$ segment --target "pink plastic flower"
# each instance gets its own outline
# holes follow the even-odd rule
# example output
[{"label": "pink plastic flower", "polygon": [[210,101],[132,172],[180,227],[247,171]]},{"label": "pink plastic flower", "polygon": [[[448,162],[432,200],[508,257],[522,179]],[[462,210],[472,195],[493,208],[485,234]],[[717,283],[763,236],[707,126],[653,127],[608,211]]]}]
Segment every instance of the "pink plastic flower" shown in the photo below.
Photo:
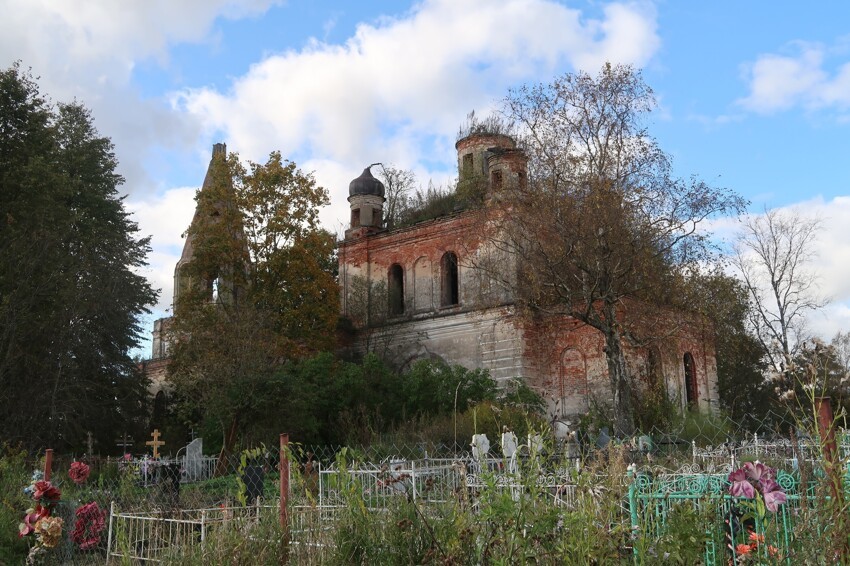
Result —
[{"label": "pink plastic flower", "polygon": [[80,485],[86,481],[90,473],[90,467],[82,462],[75,461],[71,465],[68,474],[71,479],[75,484]]},{"label": "pink plastic flower", "polygon": [[763,479],[773,479],[773,470],[767,466],[759,462],[754,463],[752,462],[748,462],[744,464],[743,470],[746,472],[746,476],[751,480],[755,482],[759,482]]},{"label": "pink plastic flower", "polygon": [[50,515],[50,510],[40,505],[36,505],[35,509],[29,509],[24,517],[24,522],[20,524],[19,535],[21,537],[28,536],[34,532],[36,523],[42,519]]},{"label": "pink plastic flower", "polygon": [[765,506],[770,512],[776,512],[779,506],[787,501],[787,497],[782,488],[777,482],[769,478],[762,478],[760,483],[762,494],[764,498]]},{"label": "pink plastic flower", "polygon": [[755,498],[755,489],[748,479],[744,467],[731,473],[728,478],[731,483],[729,490],[731,495],[737,497],[743,497],[749,499]]}]

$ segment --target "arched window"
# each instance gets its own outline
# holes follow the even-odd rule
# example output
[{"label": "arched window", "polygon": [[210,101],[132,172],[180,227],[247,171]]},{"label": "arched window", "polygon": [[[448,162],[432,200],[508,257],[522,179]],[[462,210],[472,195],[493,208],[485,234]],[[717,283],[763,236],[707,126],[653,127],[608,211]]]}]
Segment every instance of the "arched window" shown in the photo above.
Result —
[{"label": "arched window", "polygon": [[388,307],[390,316],[397,316],[404,313],[404,276],[403,269],[399,264],[395,264],[390,267],[388,277],[388,295],[389,303]]},{"label": "arched window", "polygon": [[690,408],[696,407],[698,403],[698,387],[696,375],[696,367],[694,359],[690,352],[685,352],[683,360],[684,366],[685,386],[685,390],[687,405]]},{"label": "arched window", "polygon": [[157,392],[154,398],[150,422],[150,428],[163,428],[167,414],[167,401],[165,393],[161,390]]},{"label": "arched window", "polygon": [[446,252],[441,259],[441,306],[445,307],[459,304],[458,265],[458,260],[456,254],[452,252]]}]

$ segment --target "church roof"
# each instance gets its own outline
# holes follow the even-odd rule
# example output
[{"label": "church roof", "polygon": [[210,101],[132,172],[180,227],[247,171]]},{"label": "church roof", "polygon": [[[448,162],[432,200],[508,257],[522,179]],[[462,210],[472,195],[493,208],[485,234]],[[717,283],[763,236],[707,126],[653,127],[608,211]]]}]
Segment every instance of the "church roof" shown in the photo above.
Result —
[{"label": "church roof", "polygon": [[361,175],[350,182],[349,189],[349,196],[362,195],[375,195],[383,198],[385,195],[385,189],[383,184],[372,175],[370,169],[372,165],[366,167]]}]

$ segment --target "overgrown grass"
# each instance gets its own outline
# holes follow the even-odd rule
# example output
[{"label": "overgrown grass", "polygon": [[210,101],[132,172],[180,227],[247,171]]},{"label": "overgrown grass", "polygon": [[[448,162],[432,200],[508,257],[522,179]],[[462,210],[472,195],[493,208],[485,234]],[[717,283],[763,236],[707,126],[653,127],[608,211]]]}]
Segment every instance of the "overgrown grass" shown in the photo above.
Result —
[{"label": "overgrown grass", "polygon": [[28,467],[26,453],[22,450],[3,443],[0,447],[0,565],[7,564],[20,564],[24,562],[28,551],[28,546],[26,542],[18,537],[18,527],[27,508],[31,505],[31,501],[22,491],[25,486],[29,485],[32,471]]}]

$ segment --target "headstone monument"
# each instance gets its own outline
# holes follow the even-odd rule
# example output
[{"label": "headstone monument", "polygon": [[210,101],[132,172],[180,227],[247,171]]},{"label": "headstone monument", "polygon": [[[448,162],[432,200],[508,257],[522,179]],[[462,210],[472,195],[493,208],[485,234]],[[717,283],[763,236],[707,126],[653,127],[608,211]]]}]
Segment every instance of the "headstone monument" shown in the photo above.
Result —
[{"label": "headstone monument", "polygon": [[185,448],[185,454],[184,467],[187,479],[191,481],[196,481],[201,479],[205,479],[203,465],[203,439],[199,437],[191,441]]},{"label": "headstone monument", "polygon": [[514,432],[507,429],[507,427],[504,427],[501,437],[501,443],[503,455],[507,461],[508,471],[510,473],[516,473],[518,468],[517,463],[517,455],[518,439]]}]

